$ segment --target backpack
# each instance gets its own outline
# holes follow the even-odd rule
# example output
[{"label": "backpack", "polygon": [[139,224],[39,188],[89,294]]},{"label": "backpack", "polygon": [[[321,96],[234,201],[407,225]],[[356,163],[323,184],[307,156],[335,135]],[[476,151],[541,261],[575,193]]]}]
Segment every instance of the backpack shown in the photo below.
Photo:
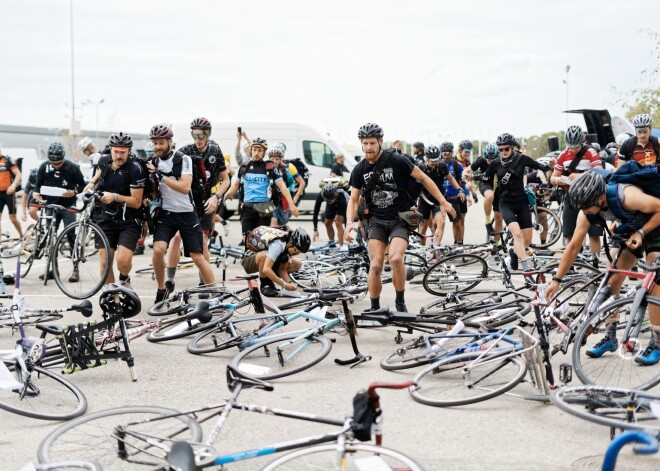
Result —
[{"label": "backpack", "polygon": [[[308,168],[301,158],[297,158],[289,159],[283,161],[287,164],[292,163],[297,170],[299,175],[303,178],[306,186],[308,185],[310,176],[311,174]],[[303,190],[303,195],[305,193]]]},{"label": "backpack", "polygon": [[268,249],[270,243],[275,240],[288,240],[289,236],[289,232],[287,231],[267,226],[260,226],[250,231],[246,236],[245,245],[247,249],[253,252],[260,252]]},{"label": "backpack", "polygon": [[346,178],[337,176],[335,177],[329,177],[322,179],[319,183],[319,188],[324,188],[328,184],[333,184],[338,189],[346,191],[350,188],[350,184]]},{"label": "backpack", "polygon": [[[637,144],[637,136],[633,136],[624,142],[619,149],[619,153],[625,160],[630,161],[632,160],[633,154],[634,149]],[[650,136],[650,142],[653,150],[656,156],[656,164],[660,162],[660,142],[656,136]]]},{"label": "backpack", "polygon": [[[420,196],[423,189],[423,185],[412,177],[407,180],[405,191],[410,201],[410,206],[414,205]],[[390,148],[385,151],[393,155],[397,155],[401,156],[406,157],[412,160],[415,165],[418,166],[410,157],[405,154],[400,153],[397,148]]]},{"label": "backpack", "polygon": [[[247,172],[249,166],[253,163],[252,160],[250,160],[242,163],[238,170],[239,188],[239,201],[242,203],[244,200],[244,181],[243,177]],[[281,193],[273,181],[271,181],[271,200],[278,206],[280,205],[282,196]],[[272,171],[275,167],[273,161],[264,161],[266,165],[266,172]]]},{"label": "backpack", "polygon": [[[204,208],[204,190],[206,179],[206,174],[203,159],[199,158],[194,158],[189,156],[192,161],[191,201],[196,209]],[[171,176],[180,179],[182,174],[182,163],[184,154],[176,150],[172,158],[173,165]],[[158,162],[155,163],[156,169],[158,166]]]}]

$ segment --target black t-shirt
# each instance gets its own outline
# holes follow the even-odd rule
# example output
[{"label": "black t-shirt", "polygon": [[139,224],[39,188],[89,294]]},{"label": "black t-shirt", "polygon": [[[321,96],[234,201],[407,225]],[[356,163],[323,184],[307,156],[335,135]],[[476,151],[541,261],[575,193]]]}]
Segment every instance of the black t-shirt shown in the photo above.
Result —
[{"label": "black t-shirt", "polygon": [[486,172],[487,177],[491,177],[497,175],[501,201],[509,201],[514,202],[526,200],[526,197],[523,178],[526,167],[546,171],[550,169],[547,165],[542,164],[523,154],[516,152],[511,158],[507,166],[504,166],[500,160],[496,160],[491,164]]},{"label": "black t-shirt", "polygon": [[[146,174],[143,169],[142,165],[134,158],[130,157],[123,165],[115,170],[112,169],[112,159],[108,156],[104,156],[99,161],[99,167],[101,170],[103,178],[99,180],[98,190],[106,192],[116,193],[123,196],[131,196],[131,189],[145,188]],[[97,201],[97,210],[102,211],[106,218],[130,220],[141,217],[142,213],[141,208],[131,208],[122,203],[114,203],[105,204]]]},{"label": "black t-shirt", "polygon": [[340,164],[336,162],[331,166],[331,173],[332,173],[337,176],[343,176],[344,172],[348,172],[349,171],[347,167],[343,164]]},{"label": "black t-shirt", "polygon": [[79,166],[71,161],[65,160],[63,166],[56,170],[49,161],[42,163],[37,172],[37,179],[34,190],[35,193],[39,193],[43,199],[52,204],[58,204],[67,207],[73,206],[76,202],[76,197],[66,198],[54,196],[48,196],[41,194],[41,187],[46,186],[74,190],[79,194],[84,187],[85,182]]},{"label": "black t-shirt", "polygon": [[206,175],[205,180],[204,196],[207,200],[211,195],[211,190],[220,180],[220,174],[227,169],[224,156],[218,144],[214,140],[209,140],[207,147],[204,153],[200,153],[195,144],[190,144],[178,150],[191,157],[194,161],[197,159],[203,158]]},{"label": "black t-shirt", "polygon": [[[420,169],[436,184],[441,193],[444,193],[444,182],[446,178],[450,173],[447,164],[444,162],[440,161],[433,169],[426,164],[420,165]],[[440,204],[424,187],[422,191],[422,196],[427,202],[436,205]]]},{"label": "black t-shirt", "polygon": [[[413,163],[406,157],[396,154],[391,154],[378,182],[372,190],[369,211],[369,215],[385,219],[396,219],[398,212],[409,210],[413,203],[408,196],[407,189],[411,179],[410,175],[415,167]],[[366,187],[372,175],[375,166],[364,159],[357,164],[350,175],[350,185],[354,188],[362,190]]]}]

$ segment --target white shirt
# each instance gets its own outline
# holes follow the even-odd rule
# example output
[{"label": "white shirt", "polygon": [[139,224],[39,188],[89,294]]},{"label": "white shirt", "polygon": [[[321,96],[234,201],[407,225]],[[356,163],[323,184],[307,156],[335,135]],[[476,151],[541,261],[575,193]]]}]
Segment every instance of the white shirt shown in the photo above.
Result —
[{"label": "white shirt", "polygon": [[[190,192],[186,193],[182,193],[173,189],[163,182],[159,186],[162,199],[162,209],[165,210],[178,213],[191,212],[195,210],[191,199]],[[158,170],[165,174],[171,174],[173,167],[173,153],[167,160],[159,159]],[[192,160],[189,156],[183,155],[181,175],[192,175]],[[174,177],[165,177],[168,178],[176,178]]]}]

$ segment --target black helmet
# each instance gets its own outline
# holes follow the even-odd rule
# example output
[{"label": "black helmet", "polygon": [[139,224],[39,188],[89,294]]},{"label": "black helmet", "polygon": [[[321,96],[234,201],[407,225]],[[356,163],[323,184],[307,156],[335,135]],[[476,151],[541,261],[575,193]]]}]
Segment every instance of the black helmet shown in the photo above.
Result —
[{"label": "black helmet", "polygon": [[132,148],[133,144],[133,140],[129,134],[122,132],[114,133],[110,136],[109,141],[109,147],[125,147]]},{"label": "black helmet", "polygon": [[463,149],[464,150],[470,150],[470,152],[473,148],[473,144],[472,141],[468,140],[463,140],[459,143],[459,147]]},{"label": "black helmet", "polygon": [[424,143],[419,141],[413,143],[413,147],[415,147],[423,150],[425,147]]},{"label": "black helmet", "polygon": [[211,130],[212,126],[209,120],[203,117],[197,117],[191,121],[190,128],[192,129]]},{"label": "black helmet", "polygon": [[149,135],[150,139],[171,139],[173,136],[173,132],[171,128],[168,124],[162,124],[154,125],[151,129]]},{"label": "black helmet", "polygon": [[518,144],[514,136],[508,133],[502,133],[497,137],[496,141],[496,145],[500,146],[501,145],[515,146],[518,145]]},{"label": "black helmet", "polygon": [[333,183],[329,183],[324,186],[324,187],[321,192],[321,195],[324,201],[334,201],[337,196],[338,192],[336,187]]},{"label": "black helmet", "polygon": [[50,162],[60,161],[64,160],[66,152],[64,146],[60,143],[52,143],[49,147],[47,153],[48,158]]},{"label": "black helmet", "polygon": [[439,159],[440,157],[440,149],[436,146],[429,146],[426,150],[426,158],[431,161],[435,161]]},{"label": "black helmet", "polygon": [[577,209],[585,209],[596,205],[600,196],[605,193],[606,183],[603,177],[598,173],[594,171],[587,171],[574,181],[569,190],[568,195],[569,200],[572,206]]},{"label": "black helmet", "polygon": [[585,140],[585,136],[583,130],[579,126],[573,125],[568,128],[565,135],[565,140],[567,147],[574,148],[581,146]]},{"label": "black helmet", "polygon": [[298,249],[303,253],[305,253],[309,250],[311,243],[310,237],[306,231],[302,228],[297,228],[290,236],[290,241],[293,246]]},{"label": "black helmet", "polygon": [[375,137],[379,139],[383,138],[384,134],[383,130],[378,124],[372,123],[368,123],[359,128],[358,134],[358,138],[361,139],[367,138],[371,138]]},{"label": "black helmet", "polygon": [[489,160],[493,160],[499,156],[499,150],[497,146],[491,143],[491,144],[486,145],[483,152],[485,158]]},{"label": "black helmet", "polygon": [[444,153],[445,152],[453,152],[454,147],[452,142],[443,142],[440,146],[440,152]]},{"label": "black helmet", "polygon": [[129,318],[139,314],[141,310],[141,303],[140,299],[132,289],[112,283],[108,285],[106,289],[100,294],[99,303],[103,312],[111,315],[121,313],[122,317]]}]

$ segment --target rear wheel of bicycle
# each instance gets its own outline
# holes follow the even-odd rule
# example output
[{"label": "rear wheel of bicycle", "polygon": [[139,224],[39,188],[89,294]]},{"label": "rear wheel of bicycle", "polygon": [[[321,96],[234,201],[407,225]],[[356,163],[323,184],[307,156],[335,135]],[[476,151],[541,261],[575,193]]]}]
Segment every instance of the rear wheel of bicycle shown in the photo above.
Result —
[{"label": "rear wheel of bicycle", "polygon": [[562,233],[562,225],[559,216],[553,211],[543,207],[537,207],[538,220],[533,222],[537,223],[532,229],[532,241],[530,246],[534,248],[545,248],[550,247],[558,241]]},{"label": "rear wheel of bicycle", "polygon": [[423,283],[425,290],[433,295],[440,296],[445,295],[449,293],[469,290],[478,284],[486,278],[488,274],[488,267],[484,259],[476,255],[468,254],[458,254],[440,259],[437,263],[428,269],[424,276]]},{"label": "rear wheel of bicycle", "polygon": [[[103,286],[110,270],[110,249],[108,240],[104,232],[96,223],[90,221],[81,225],[77,222],[68,225],[58,237],[51,253],[53,275],[58,286],[63,293],[74,299],[86,299],[97,293]],[[90,238],[95,241],[98,248],[89,249],[89,243]],[[73,250],[70,249],[68,237],[74,238],[74,245]],[[78,281],[72,278],[74,271],[78,271]],[[69,249],[65,250],[61,248],[65,244]]]},{"label": "rear wheel of bicycle", "polygon": [[295,283],[306,288],[320,288],[318,289],[340,287],[346,283],[346,275],[336,266],[332,264],[315,260],[306,260],[302,262],[302,268],[295,273],[291,273],[290,276]]},{"label": "rear wheel of bicycle", "polygon": [[154,343],[172,340],[193,335],[211,328],[225,321],[231,317],[233,313],[225,308],[219,308],[211,312],[212,318],[209,322],[203,323],[198,319],[186,319],[185,315],[169,320],[164,320],[161,326],[147,334],[147,340]]},{"label": "rear wheel of bicycle", "polygon": [[[629,320],[635,299],[631,298],[623,298],[604,305],[582,324],[577,333],[573,347],[573,364],[577,377],[585,384],[592,384],[603,386],[647,390],[660,382],[660,371],[656,365],[648,366],[643,366],[636,361],[650,343],[652,331],[647,318],[642,319],[642,325],[639,337],[635,343],[630,342],[624,346],[622,336],[624,327]],[[605,353],[596,358],[590,350],[606,335],[607,327],[617,314],[619,319],[617,333],[618,342],[615,351]],[[660,308],[660,299],[648,296],[644,300],[648,304],[647,309],[651,307]],[[637,320],[630,331],[634,330]]]},{"label": "rear wheel of bicycle", "polygon": [[[423,468],[412,459],[398,451],[374,445],[357,443],[346,443],[344,447],[344,453],[342,465],[342,469],[346,471],[358,471],[364,469],[365,463],[369,463],[369,469],[378,469],[416,471],[423,471]],[[328,444],[304,448],[281,457],[264,467],[262,471],[283,470],[336,469],[338,454],[338,444]]]},{"label": "rear wheel of bicycle", "polygon": [[279,335],[273,338],[267,338],[247,348],[234,357],[231,361],[231,365],[248,374],[264,380],[269,380],[289,376],[314,366],[325,358],[331,350],[331,341],[323,335],[315,335],[290,343],[288,342],[300,336],[296,333],[292,334]]},{"label": "rear wheel of bicycle", "polygon": [[[203,300],[207,301],[211,298],[217,297],[222,295],[226,295],[226,289],[214,287],[198,287],[191,288],[181,292],[174,292],[167,298],[155,304],[148,310],[148,314],[152,316],[162,316],[176,314],[183,312],[196,305],[197,302]],[[227,302],[233,302],[231,299]]]},{"label": "rear wheel of bicycle", "polygon": [[[189,343],[187,347],[188,351],[193,354],[206,354],[220,351],[239,346],[242,342],[254,336],[256,331],[260,330],[265,325],[271,325],[273,321],[266,320],[264,325],[262,319],[244,320],[240,319],[234,322],[230,321],[219,324],[215,327],[202,332],[196,335]],[[230,324],[237,335],[232,335]]]},{"label": "rear wheel of bicycle", "polygon": [[[105,469],[143,469],[150,465],[151,469],[164,465],[162,453],[154,453],[157,448],[146,443],[143,437],[147,437],[168,446],[172,440],[182,440],[194,442],[201,440],[202,434],[201,426],[189,416],[179,414],[176,410],[158,407],[124,407],[102,411],[81,417],[62,425],[47,436],[41,443],[38,450],[38,460],[42,463],[60,461],[74,457],[83,460],[95,460]],[[117,438],[117,429],[120,425],[134,434],[124,434],[122,439]],[[119,457],[122,452],[125,458]]]},{"label": "rear wheel of bicycle", "polygon": [[613,428],[643,430],[655,434],[660,433],[660,419],[651,411],[651,404],[660,401],[660,396],[648,393],[644,391],[630,389],[606,387],[594,385],[581,385],[583,386],[566,387],[560,388],[551,395],[551,400],[557,407],[570,414],[585,420]]},{"label": "rear wheel of bicycle", "polygon": [[485,355],[482,359],[477,360],[484,352],[474,352],[450,357],[433,364],[415,376],[414,381],[415,385],[408,388],[414,400],[423,404],[440,407],[455,406],[477,403],[505,393],[521,382],[526,374],[526,366],[522,357],[518,355],[505,358],[497,358],[490,360]]},{"label": "rear wheel of bicycle", "polygon": [[[45,323],[49,323],[58,320],[62,319],[64,317],[62,314],[54,313],[48,313],[44,314],[37,311],[31,312],[27,311],[21,317],[21,321],[24,326],[28,326],[36,324]],[[0,320],[0,328],[7,327],[16,327],[14,321],[12,316],[12,318]]]},{"label": "rear wheel of bicycle", "polygon": [[[0,389],[0,408],[14,413],[32,418],[46,420],[69,420],[84,414],[87,408],[87,401],[84,395],[78,388],[55,373],[42,368],[33,366],[29,381],[25,383],[23,373],[20,368],[12,368],[11,375],[22,387],[17,391]],[[8,366],[15,366],[11,362]],[[4,362],[0,367],[5,367]]]}]

